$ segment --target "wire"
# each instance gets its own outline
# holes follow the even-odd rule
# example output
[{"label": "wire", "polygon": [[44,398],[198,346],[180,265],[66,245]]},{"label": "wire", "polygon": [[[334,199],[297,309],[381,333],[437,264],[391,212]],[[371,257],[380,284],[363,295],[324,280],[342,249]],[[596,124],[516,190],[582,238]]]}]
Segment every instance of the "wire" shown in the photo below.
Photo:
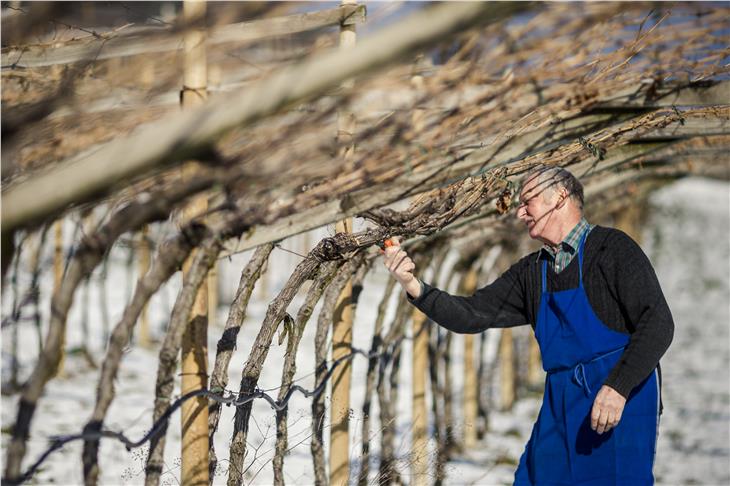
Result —
[{"label": "wire", "polygon": [[301,257],[302,258],[307,258],[307,255],[303,255],[294,251],[281,247],[277,242],[274,246],[275,247],[283,251],[291,253]]},{"label": "wire", "polygon": [[239,407],[249,403],[258,398],[266,400],[275,411],[281,411],[288,407],[288,402],[296,391],[308,398],[319,396],[324,390],[329,380],[337,367],[344,362],[350,360],[356,355],[362,355],[369,359],[388,353],[367,352],[356,348],[351,348],[350,354],[341,357],[334,361],[319,385],[311,391],[297,385],[292,385],[282,400],[276,400],[264,391],[257,388],[251,393],[241,394],[224,390],[220,392],[206,389],[196,390],[183,395],[173,402],[147,433],[137,441],[130,440],[123,432],[104,430],[61,436],[50,436],[51,445],[39,458],[36,462],[17,478],[3,478],[3,482],[10,484],[21,484],[31,479],[34,474],[50,455],[61,448],[67,443],[79,440],[98,440],[104,438],[113,438],[123,443],[128,451],[141,446],[155,437],[166,427],[171,416],[187,400],[201,396],[231,406]]}]

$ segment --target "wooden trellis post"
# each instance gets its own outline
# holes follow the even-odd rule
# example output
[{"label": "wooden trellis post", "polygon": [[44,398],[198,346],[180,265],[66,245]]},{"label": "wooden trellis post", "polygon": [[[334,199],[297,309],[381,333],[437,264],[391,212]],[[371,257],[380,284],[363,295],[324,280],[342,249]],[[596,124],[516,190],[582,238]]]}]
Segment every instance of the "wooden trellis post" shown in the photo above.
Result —
[{"label": "wooden trellis post", "polygon": [[[204,396],[186,401],[182,406],[181,418],[182,430],[181,453],[181,484],[208,486],[209,476],[208,401]],[[189,27],[185,34],[184,45],[184,84],[181,98],[184,109],[202,104],[206,98],[207,75],[205,41],[205,26],[206,2],[201,0],[186,0],[183,5],[183,14],[185,22]],[[203,285],[198,291],[190,317],[190,321],[183,334],[181,363],[182,369],[181,393],[185,394],[191,391],[207,387],[207,333],[208,317],[207,286]],[[207,210],[207,197],[199,196],[187,207],[183,218],[187,220],[199,215]],[[185,274],[189,271],[192,260],[192,254],[182,267]]]},{"label": "wooden trellis post", "polygon": [[[516,396],[516,382],[517,376],[515,362],[515,355],[514,351],[515,347],[513,332],[511,328],[506,328],[502,330],[500,338],[498,355],[500,372],[500,408],[503,410],[510,410],[515,402]],[[503,249],[495,263],[495,269],[500,274],[508,268],[512,261],[515,255],[515,247],[509,242],[503,242]]]},{"label": "wooden trellis post", "polygon": [[[427,328],[427,316],[415,308],[412,315],[413,352],[412,357],[412,423],[411,484],[417,486],[428,484],[428,456],[428,410],[426,400],[426,386],[429,362],[429,332]],[[414,109],[410,119],[414,133],[419,134],[423,129],[424,110]],[[423,77],[416,73],[411,79],[411,85],[417,91],[423,89]]]},{"label": "wooden trellis post", "polygon": [[[330,484],[337,486],[347,484],[349,476],[349,423],[351,368],[350,361],[336,368],[332,376],[330,447],[329,461],[330,467]],[[333,319],[332,348],[332,359],[336,360],[343,356],[349,354],[352,342],[352,281],[348,280],[338,298]],[[337,223],[336,227],[338,232],[352,232],[352,219],[348,219]]]},{"label": "wooden trellis post", "polygon": [[[150,246],[148,240],[149,230],[148,225],[144,225],[139,233],[139,241],[138,245],[139,249],[138,270],[138,279],[142,279],[149,269],[150,263]],[[139,343],[141,347],[148,348],[151,346],[148,312],[148,306],[146,303],[141,312],[140,317]]]},{"label": "wooden trellis post", "polygon": [[208,315],[208,328],[217,325],[217,321],[216,317],[218,304],[218,265],[216,261],[213,265],[209,272],[207,280],[207,293]]},{"label": "wooden trellis post", "polygon": [[538,387],[542,383],[543,375],[541,364],[541,357],[538,343],[533,332],[528,336],[529,342],[527,378],[527,384],[532,388]]},{"label": "wooden trellis post", "polygon": [[[54,295],[58,292],[61,286],[63,278],[64,266],[63,241],[63,225],[64,221],[62,217],[54,223],[54,262],[53,266],[54,270]],[[60,357],[57,368],[54,375],[62,377],[66,374],[64,372],[65,356],[65,344],[66,340],[64,334],[61,339],[62,339],[60,350]]]},{"label": "wooden trellis post", "polygon": [[515,386],[515,382],[516,376],[514,362],[514,342],[513,333],[511,328],[504,328],[502,332],[499,349],[500,369],[500,388],[501,410],[510,410],[514,403],[516,395]]},{"label": "wooden trellis post", "polygon": [[[471,448],[477,445],[478,386],[477,371],[474,360],[474,334],[468,334],[464,336],[464,393],[463,398],[464,420],[464,448]],[[472,295],[476,289],[478,277],[477,265],[473,264],[468,270],[463,280],[463,286],[460,292],[464,295]]]},{"label": "wooden trellis post", "polygon": [[412,407],[412,421],[413,425],[411,462],[412,476],[410,484],[415,486],[426,485],[428,481],[428,438],[427,434],[428,416],[426,400],[426,382],[428,370],[428,348],[429,334],[426,328],[427,316],[415,308],[412,315],[413,351],[412,359],[413,363],[413,371],[412,384],[413,388]]},{"label": "wooden trellis post", "polygon": [[[335,486],[346,485],[349,479],[349,428],[351,365],[348,361],[336,369],[332,377],[331,418],[329,462],[330,470],[330,484]],[[348,280],[338,299],[333,321],[332,344],[332,359],[336,360],[350,352],[352,340],[352,281]],[[352,139],[354,131],[354,117],[352,113],[340,111],[338,115],[338,125],[337,140],[341,148],[339,156],[347,159],[351,157],[354,150]],[[348,49],[356,43],[356,32],[355,25],[342,23],[340,27],[340,49]],[[336,232],[352,232],[352,217],[336,223]],[[344,88],[352,88],[352,80],[343,83]],[[343,0],[341,5],[357,3],[353,0]]]},{"label": "wooden trellis post", "polygon": [[617,229],[619,229],[627,234],[635,241],[640,244],[642,239],[641,230],[642,223],[645,213],[644,208],[645,202],[644,198],[634,198],[634,202],[631,204],[614,213],[614,224]]}]

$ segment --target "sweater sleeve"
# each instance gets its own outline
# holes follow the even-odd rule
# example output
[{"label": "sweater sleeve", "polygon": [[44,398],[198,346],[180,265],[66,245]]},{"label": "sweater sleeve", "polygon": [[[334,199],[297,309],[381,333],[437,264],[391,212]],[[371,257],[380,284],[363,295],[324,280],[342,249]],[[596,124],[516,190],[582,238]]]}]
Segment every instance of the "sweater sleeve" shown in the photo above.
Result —
[{"label": "sweater sleeve", "polygon": [[674,329],[672,316],[653,268],[648,258],[637,244],[623,232],[617,231],[615,239],[609,246],[615,251],[601,263],[601,269],[626,320],[631,334],[628,346],[604,383],[628,398],[632,390],[646,378],[656,367],[672,341]]},{"label": "sweater sleeve", "polygon": [[523,270],[521,270],[519,261],[492,283],[478,290],[472,296],[455,296],[422,282],[420,296],[416,298],[406,294],[409,301],[430,318],[443,327],[456,333],[469,334],[479,333],[489,328],[501,328],[527,324]]}]

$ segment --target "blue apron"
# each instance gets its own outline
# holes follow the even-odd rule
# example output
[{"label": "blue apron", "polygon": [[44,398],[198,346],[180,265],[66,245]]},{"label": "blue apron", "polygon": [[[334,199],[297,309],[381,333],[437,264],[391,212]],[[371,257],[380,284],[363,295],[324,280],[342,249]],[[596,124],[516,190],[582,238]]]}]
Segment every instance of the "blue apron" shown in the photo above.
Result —
[{"label": "blue apron", "polygon": [[579,246],[578,257],[580,281],[578,288],[548,293],[546,283],[547,261],[542,264],[542,291],[535,332],[542,356],[543,367],[547,373],[543,403],[515,475],[515,485],[651,485],[654,481],[652,472],[658,427],[659,397],[656,369],[630,393],[619,423],[616,427],[600,435],[590,428],[590,415],[594,400],[603,383],[620,358],[629,340],[629,335],[612,330],[602,323],[591,307],[583,285],[582,272],[585,234]]}]

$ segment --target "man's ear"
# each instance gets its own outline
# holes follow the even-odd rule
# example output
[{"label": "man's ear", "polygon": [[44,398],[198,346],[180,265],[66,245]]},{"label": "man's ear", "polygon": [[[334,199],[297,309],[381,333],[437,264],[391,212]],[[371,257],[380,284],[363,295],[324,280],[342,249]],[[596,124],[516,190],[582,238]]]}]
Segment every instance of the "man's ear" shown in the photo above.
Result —
[{"label": "man's ear", "polygon": [[555,207],[558,209],[562,208],[565,204],[567,200],[569,197],[568,191],[564,188],[560,188],[558,195],[559,198],[557,203]]}]

